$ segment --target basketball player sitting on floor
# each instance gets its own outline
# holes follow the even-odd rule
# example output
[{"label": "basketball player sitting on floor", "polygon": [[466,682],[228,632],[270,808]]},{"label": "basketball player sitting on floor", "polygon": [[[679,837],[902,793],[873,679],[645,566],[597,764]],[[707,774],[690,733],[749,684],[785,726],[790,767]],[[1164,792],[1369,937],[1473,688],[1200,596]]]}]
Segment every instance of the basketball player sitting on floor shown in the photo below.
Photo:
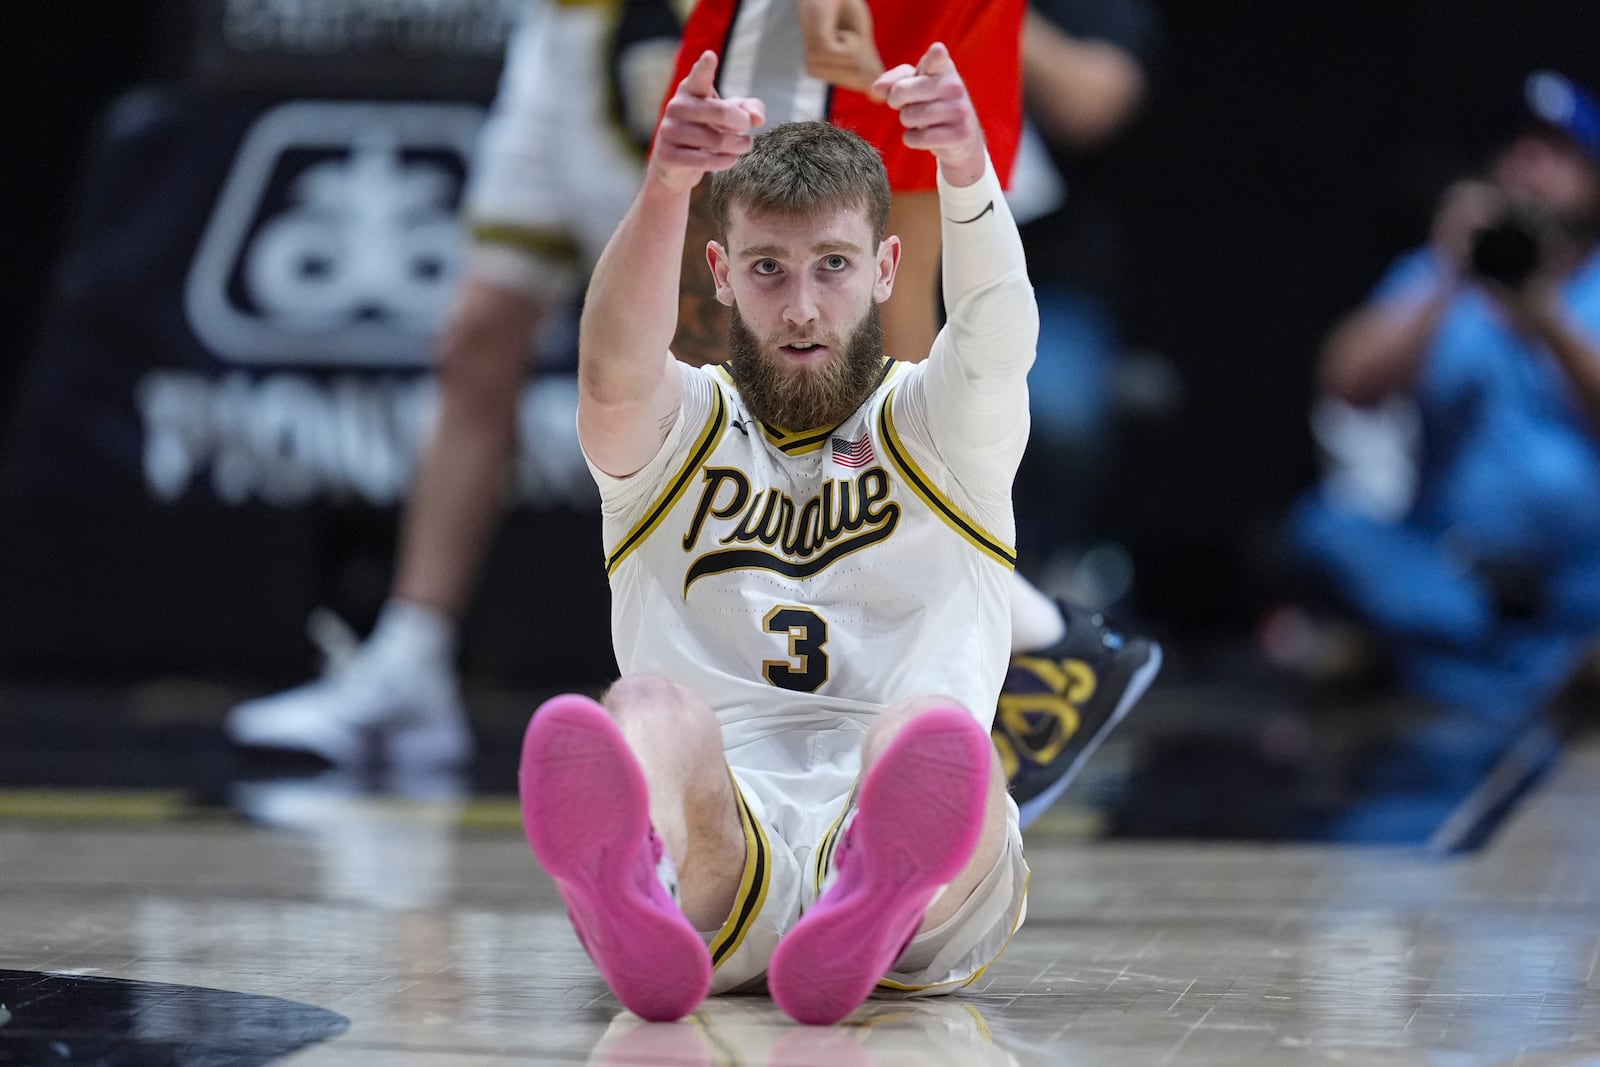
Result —
[{"label": "basketball player sitting on floor", "polygon": [[[1027,877],[1017,813],[988,730],[1007,666],[1014,525],[1010,487],[1028,436],[1027,374],[1036,344],[1037,314],[1020,244],[968,93],[944,45],[932,45],[917,65],[888,69],[878,84],[901,117],[907,142],[938,159],[947,319],[927,360],[911,365],[884,358],[878,309],[893,286],[901,242],[885,232],[890,191],[880,156],[858,136],[822,122],[790,122],[760,133],[762,102],[714,92],[715,54],[702,54],[667,105],[643,186],[591,277],[580,339],[579,435],[600,489],[619,678],[599,704],[579,695],[558,696],[538,709],[525,736],[519,784],[528,842],[562,894],[581,942],[622,1004],[648,1019],[678,1019],[708,994],[766,984],[778,1006],[802,1023],[838,1022],[872,994],[927,995],[960,990],[1000,954],[1024,918]],[[709,172],[718,237],[706,248],[719,299],[733,308],[729,361],[721,368],[690,368],[671,356],[689,191]]]}]

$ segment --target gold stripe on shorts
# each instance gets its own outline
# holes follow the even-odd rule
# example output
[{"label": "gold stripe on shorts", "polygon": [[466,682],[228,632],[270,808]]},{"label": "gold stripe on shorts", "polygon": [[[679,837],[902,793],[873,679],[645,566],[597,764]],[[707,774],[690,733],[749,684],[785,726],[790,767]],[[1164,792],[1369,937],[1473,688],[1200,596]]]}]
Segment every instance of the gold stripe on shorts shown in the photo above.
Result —
[{"label": "gold stripe on shorts", "polygon": [[484,220],[469,222],[469,230],[472,237],[478,244],[507,246],[520,252],[566,263],[575,263],[579,257],[579,248],[569,233],[553,229],[528,227]]},{"label": "gold stripe on shorts", "polygon": [[[975,970],[973,974],[964,979],[954,979],[946,982],[917,985],[897,982],[884,977],[877,983],[879,987],[904,992],[917,992],[946,987],[964,988],[976,982],[988,968],[1005,953],[1021,925],[1020,917],[1024,915],[1031,877],[1031,869],[1025,879],[1024,890],[1017,911],[1019,919],[1013,926],[1004,943],[991,959]],[[1010,857],[1003,852],[1001,862],[1009,862]]]},{"label": "gold stripe on shorts", "polygon": [[814,856],[813,865],[814,889],[820,896],[827,871],[831,863],[843,822],[849,813],[855,806],[856,797],[860,784],[860,777],[858,776],[839,814],[819,841]]},{"label": "gold stripe on shorts", "polygon": [[728,918],[710,943],[709,948],[714,968],[720,965],[737,951],[762,908],[772,879],[771,850],[763,830],[752,813],[736,779],[732,779],[735,800],[746,842],[746,862],[741,882]]}]

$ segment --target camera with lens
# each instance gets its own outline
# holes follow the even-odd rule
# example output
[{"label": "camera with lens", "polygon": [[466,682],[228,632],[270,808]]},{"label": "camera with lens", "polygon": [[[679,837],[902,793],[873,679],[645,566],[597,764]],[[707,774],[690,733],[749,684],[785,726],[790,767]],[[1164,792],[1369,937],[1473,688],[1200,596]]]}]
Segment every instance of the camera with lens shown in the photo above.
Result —
[{"label": "camera with lens", "polygon": [[1485,227],[1473,232],[1468,265],[1471,274],[1478,278],[1498,283],[1514,290],[1521,288],[1539,269],[1543,257],[1550,222],[1539,214],[1526,208],[1509,208]]}]

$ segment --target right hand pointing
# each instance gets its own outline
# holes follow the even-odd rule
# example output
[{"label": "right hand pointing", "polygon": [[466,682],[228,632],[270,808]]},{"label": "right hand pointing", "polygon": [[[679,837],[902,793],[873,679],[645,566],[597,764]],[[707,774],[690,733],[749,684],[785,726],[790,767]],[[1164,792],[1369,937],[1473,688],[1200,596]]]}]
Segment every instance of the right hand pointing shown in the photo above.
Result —
[{"label": "right hand pointing", "polygon": [[718,57],[710,50],[702,53],[669,100],[657,131],[649,168],[654,177],[676,191],[690,191],[706,173],[727,170],[752,147],[752,131],[764,122],[764,105],[756,98],[721,98],[714,87]]}]

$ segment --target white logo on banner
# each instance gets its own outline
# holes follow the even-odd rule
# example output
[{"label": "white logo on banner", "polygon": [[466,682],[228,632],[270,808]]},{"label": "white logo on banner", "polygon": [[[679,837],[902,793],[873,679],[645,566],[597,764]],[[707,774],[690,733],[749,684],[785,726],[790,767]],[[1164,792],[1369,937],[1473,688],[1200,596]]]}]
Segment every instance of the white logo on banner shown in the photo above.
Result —
[{"label": "white logo on banner", "polygon": [[[217,378],[190,371],[158,370],[146,374],[135,391],[144,431],[143,467],[147,489],[158,501],[173,502],[193,492],[208,492],[230,506],[257,501],[284,507],[300,506],[318,499],[351,500],[378,506],[398,505],[409,492],[420,442],[431,427],[437,408],[437,382],[430,376],[395,379],[349,374],[326,380],[287,371],[258,377],[238,370]],[[520,448],[515,463],[511,496],[520,503],[597,508],[598,494],[576,438],[576,379],[554,376],[537,379],[523,390],[518,416]]]},{"label": "white logo on banner", "polygon": [[458,272],[462,238],[458,207],[463,177],[484,113],[476,106],[428,103],[294,102],[272,109],[259,118],[242,143],[186,281],[186,308],[195,335],[220,359],[242,363],[393,366],[429,364],[431,335],[440,322]]}]

